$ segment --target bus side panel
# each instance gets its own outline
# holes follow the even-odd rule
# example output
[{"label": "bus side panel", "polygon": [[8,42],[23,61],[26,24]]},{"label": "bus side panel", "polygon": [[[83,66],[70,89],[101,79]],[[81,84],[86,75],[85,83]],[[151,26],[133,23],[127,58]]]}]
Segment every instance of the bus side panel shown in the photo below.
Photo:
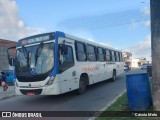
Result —
[{"label": "bus side panel", "polygon": [[106,62],[100,62],[101,64],[101,71],[102,81],[105,80],[106,80],[112,77],[113,66],[109,64],[106,64]]},{"label": "bus side panel", "polygon": [[56,95],[61,94],[61,88],[60,90],[61,86],[60,81],[60,76],[57,74],[54,80],[53,84],[47,87],[43,87],[43,90],[41,94],[44,95]]},{"label": "bus side panel", "polygon": [[88,66],[89,70],[89,84],[93,84],[98,82],[112,78],[113,70],[115,68],[115,64],[106,64],[106,62],[102,62],[99,61],[95,62],[90,62],[89,64],[89,68]]},{"label": "bus side panel", "polygon": [[124,63],[122,62],[118,62],[117,65],[117,76],[123,73],[124,73]]},{"label": "bus side panel", "polygon": [[112,78],[112,77],[114,66],[115,65],[106,63],[105,66],[105,72],[106,70],[105,75],[105,80],[108,79]]},{"label": "bus side panel", "polygon": [[100,63],[96,61],[94,62],[90,62],[88,63],[89,65],[88,69],[89,73],[89,84],[93,84],[102,80],[102,72],[101,74],[102,71],[101,64],[98,64]]},{"label": "bus side panel", "polygon": [[77,71],[78,67],[75,66],[77,66],[76,61],[75,52],[74,41],[66,38],[62,38],[62,37],[58,39],[59,43],[59,44],[63,44],[64,40],[66,41],[65,45],[67,45],[71,47],[72,47],[74,59],[74,65],[66,70],[59,74],[60,78],[61,89],[61,93],[63,93],[71,91],[77,89],[79,86],[79,79],[78,75],[79,77],[78,73],[79,74]]}]

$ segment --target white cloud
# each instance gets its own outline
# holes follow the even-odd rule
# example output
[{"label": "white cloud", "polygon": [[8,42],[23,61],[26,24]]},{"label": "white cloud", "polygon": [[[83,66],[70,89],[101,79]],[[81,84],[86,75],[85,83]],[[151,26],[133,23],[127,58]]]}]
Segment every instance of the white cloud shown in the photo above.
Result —
[{"label": "white cloud", "polygon": [[110,47],[112,47],[112,43],[108,42],[100,42],[100,44]]},{"label": "white cloud", "polygon": [[[125,51],[132,52],[133,56],[133,58],[137,58],[144,57],[148,59],[149,60],[151,59],[150,55],[151,57],[151,36],[150,34],[148,35],[142,40],[138,42],[138,43],[128,47],[128,48],[123,51]],[[144,7],[144,8],[140,10],[140,13],[144,16],[149,16],[150,14],[150,8],[148,7]],[[145,27],[150,28],[150,20],[147,20],[141,23],[144,24]],[[130,29],[136,28],[138,24],[139,23],[135,23],[134,20],[130,26]]]},{"label": "white cloud", "polygon": [[92,42],[93,42],[106,46],[111,47],[112,45],[112,43],[108,42],[99,42],[91,38],[86,39]]},{"label": "white cloud", "polygon": [[96,41],[94,38],[93,34],[91,34],[93,33],[88,30],[82,29],[84,30],[76,29],[64,29],[63,31],[66,33],[80,38],[94,42]]},{"label": "white cloud", "polygon": [[87,40],[92,41],[90,42],[95,42],[92,38],[88,38]]},{"label": "white cloud", "polygon": [[76,29],[72,30],[66,29],[65,32],[72,35],[76,36],[83,39],[89,40],[89,41],[97,43],[103,45],[110,47],[112,47],[112,43],[108,42],[99,42],[103,40],[98,40],[94,39],[94,37],[92,33],[93,32],[91,32],[88,30],[83,29],[83,30]]},{"label": "white cloud", "polygon": [[131,23],[129,26],[130,29],[134,29],[137,28],[138,24],[139,23],[135,22],[134,18],[133,20],[132,18]]},{"label": "white cloud", "polygon": [[95,43],[100,44],[105,46],[112,47],[112,43],[108,42],[99,42],[91,38],[86,39],[88,40]]},{"label": "white cloud", "polygon": [[151,54],[151,35],[150,34],[148,35],[143,39],[145,40],[142,40],[136,44],[128,47],[128,51],[131,51],[133,53],[133,57],[144,57],[148,59],[150,58]]},{"label": "white cloud", "polygon": [[[142,19],[141,23],[140,21],[137,22],[137,20],[136,15],[134,19],[133,17],[130,21],[131,21],[131,23],[129,26],[129,29],[134,29],[138,27],[139,24],[140,26],[140,23],[144,24],[145,27],[150,27],[150,20],[146,20],[149,19],[150,13],[150,8],[148,7],[146,7],[142,8],[139,12],[138,10],[139,14],[140,12],[139,17],[142,17],[138,20],[140,20]],[[146,19],[144,22],[143,19]]]},{"label": "white cloud", "polygon": [[[145,7],[139,11],[141,12],[141,13],[146,16],[150,16],[150,8],[149,7]],[[146,20],[144,23],[144,26],[150,28],[150,20]]]},{"label": "white cloud", "polygon": [[23,28],[25,26],[23,21],[21,19],[18,23],[18,27]]},{"label": "white cloud", "polygon": [[149,27],[149,29],[151,25],[151,21],[149,20],[148,20],[144,22],[145,27]]},{"label": "white cloud", "polygon": [[31,35],[40,33],[46,31],[42,28],[38,28],[26,26],[24,22],[20,17],[18,11],[19,13],[19,10],[15,0],[0,0],[0,29],[1,27],[0,32],[0,37],[2,37],[6,39],[12,40],[16,40],[21,38],[24,37],[29,36]]},{"label": "white cloud", "polygon": [[150,15],[150,7],[144,7],[143,10],[142,8],[140,12],[145,15]]}]

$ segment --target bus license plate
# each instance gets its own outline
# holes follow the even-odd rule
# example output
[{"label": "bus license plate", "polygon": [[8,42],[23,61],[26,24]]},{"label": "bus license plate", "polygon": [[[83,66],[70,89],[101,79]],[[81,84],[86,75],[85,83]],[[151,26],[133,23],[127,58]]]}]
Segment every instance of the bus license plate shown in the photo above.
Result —
[{"label": "bus license plate", "polygon": [[27,93],[27,96],[34,96],[36,94],[34,93]]}]

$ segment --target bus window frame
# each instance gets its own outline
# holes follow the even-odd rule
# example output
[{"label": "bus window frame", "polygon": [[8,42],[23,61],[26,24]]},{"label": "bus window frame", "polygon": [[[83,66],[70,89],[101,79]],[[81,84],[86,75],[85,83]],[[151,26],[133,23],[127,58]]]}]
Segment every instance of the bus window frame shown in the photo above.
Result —
[{"label": "bus window frame", "polygon": [[[66,47],[70,47],[72,51],[72,58],[73,58],[73,62],[64,62],[59,65],[59,73],[61,73],[72,67],[75,65],[75,60],[74,59],[73,47],[71,45],[61,44],[61,45],[65,45]],[[61,55],[63,55],[62,53]],[[62,68],[64,68],[63,70]],[[69,49],[67,48],[67,49]],[[69,53],[69,52],[68,52]],[[67,66],[67,67],[66,66]],[[65,68],[66,67],[66,68]]]},{"label": "bus window frame", "polygon": [[[97,47],[97,61],[104,62],[105,60],[105,55],[104,48],[100,47]],[[98,55],[102,55],[103,56],[103,60],[100,60],[100,56]],[[102,54],[99,54],[99,49],[103,50],[102,51]]]},{"label": "bus window frame", "polygon": [[[86,48],[86,44],[82,42],[76,41],[75,42],[75,48],[76,60],[82,62],[88,61],[87,60],[87,55]],[[78,53],[83,53],[84,54],[86,58],[84,60],[80,60],[78,56]],[[83,51],[78,51],[78,43],[83,45],[83,47],[84,51],[82,52]]]},{"label": "bus window frame", "polygon": [[[105,49],[105,58],[107,62],[108,62],[112,61],[111,52],[111,50],[109,50],[111,49]],[[107,55],[107,52],[106,51],[108,50],[109,54],[110,55]],[[109,56],[109,60],[107,60],[107,56],[108,56]]]},{"label": "bus window frame", "polygon": [[[87,44],[86,46],[87,58],[88,61],[93,62],[97,61],[97,47],[91,44]],[[88,50],[87,49],[89,46],[94,47],[94,53],[88,53]],[[94,54],[95,56],[95,60],[90,60],[89,58],[89,54]]]}]

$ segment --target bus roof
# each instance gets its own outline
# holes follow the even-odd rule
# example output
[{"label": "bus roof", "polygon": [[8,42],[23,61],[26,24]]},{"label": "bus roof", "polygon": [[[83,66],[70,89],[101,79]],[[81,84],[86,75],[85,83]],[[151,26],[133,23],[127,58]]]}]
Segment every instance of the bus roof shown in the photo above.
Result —
[{"label": "bus roof", "polygon": [[100,44],[97,42],[91,41],[81,38],[68,34],[64,33],[65,32],[56,31],[54,32],[52,32],[41,34],[30,36],[19,40],[18,43],[17,47],[19,47],[25,45],[37,43],[46,41],[55,39],[56,35],[58,37],[64,37],[68,38],[72,40],[76,40],[77,41],[82,42],[96,46],[104,48],[106,48],[117,51],[122,52],[119,50],[114,48],[101,44]]},{"label": "bus roof", "polygon": [[122,51],[108,46],[106,45],[101,44],[97,42],[91,41],[81,38],[68,34],[65,34],[65,37],[68,38],[81,42],[82,42],[96,46],[104,48],[108,48],[108,49],[121,52]]}]

